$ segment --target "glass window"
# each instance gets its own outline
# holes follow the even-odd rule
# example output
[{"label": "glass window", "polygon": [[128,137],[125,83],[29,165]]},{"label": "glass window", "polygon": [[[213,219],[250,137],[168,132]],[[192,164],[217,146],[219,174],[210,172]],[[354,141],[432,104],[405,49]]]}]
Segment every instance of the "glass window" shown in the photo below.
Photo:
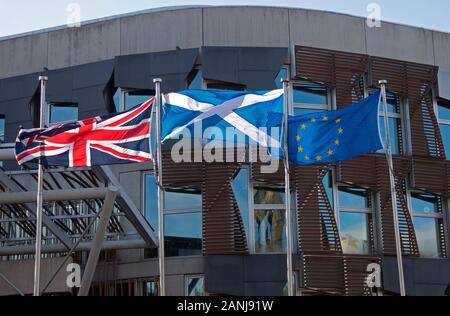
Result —
[{"label": "glass window", "polygon": [[165,214],[165,242],[166,246],[165,249],[167,257],[180,256],[187,256],[202,255],[202,216],[201,212],[197,212],[193,213],[183,213]]},{"label": "glass window", "polygon": [[437,105],[438,105],[438,113],[439,119],[446,120],[450,120],[450,104],[443,102],[444,101],[439,101]]},{"label": "glass window", "polygon": [[186,296],[205,296],[204,280],[204,276],[186,276]]},{"label": "glass window", "polygon": [[440,123],[440,126],[442,138],[445,150],[446,158],[448,160],[450,160],[450,124],[446,124]]},{"label": "glass window", "polygon": [[249,193],[249,168],[241,168],[234,178],[232,182],[232,187],[234,195],[238,205],[246,234],[247,238],[250,236],[249,227],[249,203],[248,199]]},{"label": "glass window", "polygon": [[[401,108],[401,101],[400,97],[392,93],[387,92],[387,98],[388,120],[391,144],[392,152],[394,155],[398,155],[402,154],[401,150],[402,138],[401,129],[402,131]],[[384,120],[384,107],[383,102],[380,102],[379,107],[379,121],[380,133],[384,144],[386,144],[386,134]],[[385,149],[381,149],[383,150],[377,151],[380,153],[385,153]],[[373,92],[369,93],[372,94]]]},{"label": "glass window", "polygon": [[76,121],[78,120],[78,105],[76,104],[51,104],[50,107],[50,124],[54,124],[58,123]]},{"label": "glass window", "polygon": [[164,196],[165,204],[165,210],[180,209],[201,209],[202,205],[202,199],[201,195],[195,192],[178,192],[166,191]]},{"label": "glass window", "polygon": [[158,286],[156,282],[154,281],[144,281],[143,284],[143,296],[158,296]]},{"label": "glass window", "polygon": [[[165,250],[167,256],[184,256],[201,255],[202,233],[202,199],[201,194],[196,192],[178,191],[177,192],[165,191],[164,196]],[[144,198],[145,216],[155,231],[158,232],[157,188],[155,177],[153,173],[148,173],[144,175]],[[147,251],[145,257],[153,257],[157,256],[156,251]]]},{"label": "glass window", "polygon": [[339,228],[342,247],[345,254],[370,254],[371,250],[370,229],[371,217],[373,213],[371,199],[371,194],[368,190],[360,188],[343,186],[338,188],[339,220]]},{"label": "glass window", "polygon": [[[255,183],[253,186],[253,216],[252,220],[253,224],[253,247],[255,253],[281,253],[286,252],[286,228],[285,197],[284,186],[280,185],[275,185],[263,183]],[[292,228],[292,234],[291,238],[295,241],[295,203],[295,194],[291,193],[291,198],[292,220],[291,218]]]},{"label": "glass window", "polygon": [[441,245],[443,241],[441,239],[441,230],[443,229],[442,198],[434,195],[421,192],[410,192],[410,203],[413,216],[413,221],[420,254],[423,257],[433,258],[441,256]]},{"label": "glass window", "polygon": [[339,204],[340,208],[366,209],[370,207],[370,203],[369,194],[367,190],[358,188],[340,187],[339,190]]},{"label": "glass window", "polygon": [[325,176],[322,181],[322,183],[324,187],[327,194],[327,196],[332,208],[334,209],[334,199],[333,188],[332,173],[330,170]]},{"label": "glass window", "polygon": [[260,253],[281,253],[286,251],[285,228],[285,210],[255,210],[255,252]]},{"label": "glass window", "polygon": [[444,145],[446,157],[447,160],[450,160],[450,103],[446,103],[441,101],[437,103],[438,117],[442,138]]},{"label": "glass window", "polygon": [[269,204],[271,205],[276,204],[284,205],[285,201],[285,193],[284,188],[279,186],[266,184],[254,184],[254,204]]},{"label": "glass window", "polygon": [[125,91],[124,94],[124,100],[125,104],[124,105],[124,109],[125,111],[142,104],[143,103],[147,101],[155,95],[151,92],[149,91]]},{"label": "glass window", "polygon": [[340,215],[340,231],[342,247],[345,254],[370,254],[370,248],[368,228],[368,214],[360,213],[342,212]]},{"label": "glass window", "polygon": [[298,82],[293,82],[293,97],[294,103],[299,104],[327,105],[328,105],[328,97],[327,90],[326,86],[311,82],[307,81],[302,81]]},{"label": "glass window", "polygon": [[438,233],[437,220],[432,218],[419,217],[415,216],[413,221],[417,240],[419,248],[419,252],[422,257],[432,258],[439,257]]},{"label": "glass window", "polygon": [[195,69],[192,73],[192,77],[190,78],[188,78],[189,85],[188,86],[189,89],[202,89],[203,85],[202,71],[198,69]]},{"label": "glass window", "polygon": [[120,88],[117,88],[115,93],[113,97],[114,104],[115,106],[116,112],[120,112],[121,99],[122,91]]},{"label": "glass window", "polygon": [[3,142],[4,140],[5,124],[5,119],[3,115],[0,115],[0,142]]}]

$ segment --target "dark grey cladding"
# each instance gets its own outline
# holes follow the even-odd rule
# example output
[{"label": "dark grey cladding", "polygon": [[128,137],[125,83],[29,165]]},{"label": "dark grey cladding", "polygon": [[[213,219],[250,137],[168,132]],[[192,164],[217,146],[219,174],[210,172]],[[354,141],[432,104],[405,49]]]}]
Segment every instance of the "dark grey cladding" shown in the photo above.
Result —
[{"label": "dark grey cladding", "polygon": [[272,89],[276,88],[275,79],[281,68],[288,58],[288,48],[269,48],[247,47],[202,47],[202,67],[203,77],[206,79],[245,85],[248,90]]},{"label": "dark grey cladding", "polygon": [[38,88],[39,84],[38,80],[39,76],[38,72],[33,74],[15,77],[0,80],[0,114],[5,115],[5,142],[14,142],[20,126],[27,127],[32,127],[32,115],[30,107],[30,103]]},{"label": "dark grey cladding", "polygon": [[114,68],[114,59],[105,61],[48,71],[46,74],[49,79],[47,89],[47,102],[52,103],[78,103],[79,119],[86,118],[107,113],[112,110],[112,106],[108,100],[113,91],[107,91],[107,86],[113,88],[109,83],[112,79]]},{"label": "dark grey cladding", "polygon": [[450,69],[442,68],[440,68],[438,72],[438,97],[445,99],[450,101]]},{"label": "dark grey cladding", "polygon": [[[286,255],[277,255],[272,255],[229,256],[204,256],[205,282],[205,291],[210,293],[223,294],[237,296],[279,296],[283,295],[283,290],[286,284]],[[297,265],[297,257],[293,256],[294,267]]]},{"label": "dark grey cladding", "polygon": [[173,92],[187,88],[187,77],[194,67],[198,54],[198,49],[186,49],[153,53],[122,56],[116,57],[115,62],[115,86],[130,89],[141,89],[152,90],[154,86],[153,79],[158,77],[164,80],[161,87],[163,93]]}]

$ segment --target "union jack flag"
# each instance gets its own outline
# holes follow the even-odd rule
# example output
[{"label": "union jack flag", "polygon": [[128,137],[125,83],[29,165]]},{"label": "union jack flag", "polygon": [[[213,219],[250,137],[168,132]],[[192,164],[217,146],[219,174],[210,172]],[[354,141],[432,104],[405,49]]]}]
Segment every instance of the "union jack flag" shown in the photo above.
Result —
[{"label": "union jack flag", "polygon": [[28,162],[40,163],[47,166],[82,167],[151,161],[150,142],[151,118],[153,98],[128,111],[116,114],[82,120],[75,122],[65,123],[42,129],[34,129],[20,130],[16,140],[15,150],[17,162],[21,165]]}]

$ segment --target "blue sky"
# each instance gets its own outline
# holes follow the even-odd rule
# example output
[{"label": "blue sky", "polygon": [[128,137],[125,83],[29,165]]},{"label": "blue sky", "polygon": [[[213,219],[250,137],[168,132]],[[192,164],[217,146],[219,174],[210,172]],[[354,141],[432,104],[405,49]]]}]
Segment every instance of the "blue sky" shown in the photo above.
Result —
[{"label": "blue sky", "polygon": [[[119,14],[152,8],[182,5],[241,5],[243,1],[220,0],[196,1],[161,0],[152,1],[138,0],[40,0],[36,1],[24,0],[0,0],[0,37],[56,26],[65,25],[68,15],[67,8],[70,3],[76,3],[80,5],[81,11],[81,20],[89,20]],[[448,16],[450,9],[450,0],[429,0],[425,1],[397,0],[282,0],[246,0],[246,5],[280,6],[306,8],[338,12],[361,16],[367,16],[367,5],[371,3],[378,3],[382,9],[381,14],[382,20],[443,31],[450,32],[450,20]]]}]

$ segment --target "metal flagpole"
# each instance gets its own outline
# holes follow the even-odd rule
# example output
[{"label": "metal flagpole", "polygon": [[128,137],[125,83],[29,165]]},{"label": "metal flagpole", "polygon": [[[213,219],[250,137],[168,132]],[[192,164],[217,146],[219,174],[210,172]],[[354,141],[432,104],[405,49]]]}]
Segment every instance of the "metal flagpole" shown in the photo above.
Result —
[{"label": "metal flagpole", "polygon": [[[37,198],[36,221],[36,247],[35,256],[34,279],[34,296],[40,296],[40,271],[41,257],[42,235],[42,220],[43,198],[43,183],[44,171],[43,167],[41,163],[39,163],[38,168],[38,179]],[[40,100],[40,129],[44,128],[46,123],[46,113],[47,109],[46,104],[46,83],[49,77],[43,76],[39,76],[41,97]]]},{"label": "metal flagpole", "polygon": [[293,280],[292,255],[293,250],[291,234],[291,210],[290,187],[290,177],[288,149],[288,124],[289,110],[288,93],[288,89],[289,81],[283,78],[282,80],[284,93],[284,115],[283,119],[284,123],[284,149],[284,158],[285,180],[285,185],[286,225],[286,232],[287,254],[287,282],[288,296],[294,296]]},{"label": "metal flagpole", "polygon": [[165,296],[165,270],[164,227],[163,200],[163,193],[162,170],[162,157],[161,134],[161,110],[162,106],[161,93],[161,85],[162,79],[158,78],[153,79],[155,86],[155,90],[156,120],[156,136],[157,152],[156,156],[157,168],[157,188],[158,210],[158,231],[159,247],[158,251],[159,257],[160,285],[160,296]]},{"label": "metal flagpole", "polygon": [[392,205],[394,224],[396,247],[399,280],[400,290],[401,296],[405,296],[405,286],[404,279],[403,264],[401,244],[399,228],[398,214],[397,207],[397,198],[395,186],[394,171],[393,167],[392,150],[389,127],[388,118],[387,99],[386,94],[386,90],[387,80],[380,80],[379,83],[381,87],[381,92],[383,100],[384,122],[386,137],[386,144],[385,148],[389,171],[390,182],[391,190],[391,195]]}]

